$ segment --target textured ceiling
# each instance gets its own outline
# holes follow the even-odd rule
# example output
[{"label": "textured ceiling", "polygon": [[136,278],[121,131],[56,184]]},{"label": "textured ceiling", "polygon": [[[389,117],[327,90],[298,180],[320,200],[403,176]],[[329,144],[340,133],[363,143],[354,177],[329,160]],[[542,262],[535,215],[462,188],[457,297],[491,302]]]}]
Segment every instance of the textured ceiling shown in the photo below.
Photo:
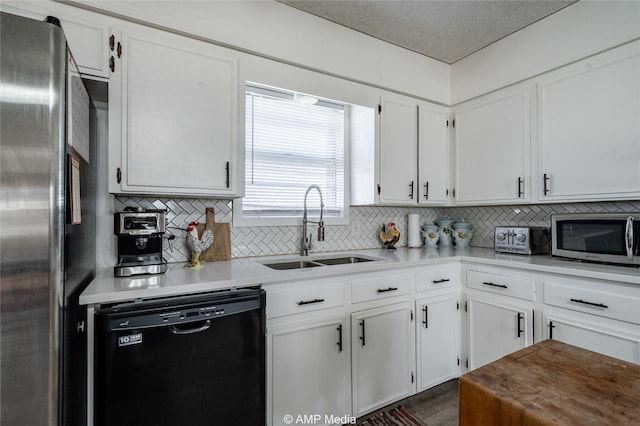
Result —
[{"label": "textured ceiling", "polygon": [[555,0],[551,1],[527,0],[497,1],[417,0],[413,1],[391,0],[277,0],[282,3],[390,43],[441,61],[450,64],[455,62],[510,34],[515,32],[575,2]]}]

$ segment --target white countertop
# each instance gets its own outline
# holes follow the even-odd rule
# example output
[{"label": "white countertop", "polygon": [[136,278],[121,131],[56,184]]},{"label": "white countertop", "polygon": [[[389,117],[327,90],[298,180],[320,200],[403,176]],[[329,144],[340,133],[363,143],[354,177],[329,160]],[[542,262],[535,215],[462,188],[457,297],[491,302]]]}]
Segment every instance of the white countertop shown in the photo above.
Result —
[{"label": "white countertop", "polygon": [[495,253],[493,249],[475,248],[459,250],[452,248],[399,248],[395,250],[371,249],[351,251],[314,253],[304,259],[312,260],[325,257],[362,255],[366,257],[375,257],[382,260],[360,263],[289,270],[274,270],[262,264],[287,259],[295,259],[300,256],[292,255],[234,259],[228,261],[208,262],[199,270],[185,269],[183,263],[169,264],[166,274],[115,278],[111,267],[101,270],[81,295],[79,302],[84,305],[116,302],[128,300],[153,298],[188,294],[255,285],[267,285],[271,283],[321,278],[352,273],[374,272],[399,266],[411,267],[458,261],[508,267],[515,267],[526,270],[564,274],[595,279],[617,281],[640,285],[640,268],[594,264],[559,259],[546,255],[529,256]]}]

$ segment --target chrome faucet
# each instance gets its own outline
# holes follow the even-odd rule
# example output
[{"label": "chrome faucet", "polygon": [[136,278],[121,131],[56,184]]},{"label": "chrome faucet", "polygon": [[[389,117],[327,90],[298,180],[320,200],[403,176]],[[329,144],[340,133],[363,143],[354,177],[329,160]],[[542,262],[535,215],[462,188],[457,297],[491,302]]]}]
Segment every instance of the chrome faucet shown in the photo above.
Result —
[{"label": "chrome faucet", "polygon": [[[311,185],[306,191],[304,198],[303,225],[300,251],[300,256],[307,256],[309,251],[312,247],[312,233],[307,238],[307,223],[309,222],[318,224],[318,230],[317,241],[324,241],[324,233],[323,210],[324,207],[322,193],[318,185]],[[314,188],[318,191],[320,198],[320,218],[318,222],[309,221],[307,218],[307,198],[309,191]]]}]

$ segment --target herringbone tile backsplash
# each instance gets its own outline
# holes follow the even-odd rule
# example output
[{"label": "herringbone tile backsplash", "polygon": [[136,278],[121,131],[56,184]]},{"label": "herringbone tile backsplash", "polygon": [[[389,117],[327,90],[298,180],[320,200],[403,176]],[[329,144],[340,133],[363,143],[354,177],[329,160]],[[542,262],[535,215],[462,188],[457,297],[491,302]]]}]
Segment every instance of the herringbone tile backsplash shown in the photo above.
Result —
[{"label": "herringbone tile backsplash", "polygon": [[[420,225],[431,223],[438,218],[446,215],[456,220],[466,220],[475,227],[471,246],[493,248],[493,235],[495,226],[510,225],[550,226],[550,215],[560,213],[596,213],[609,212],[640,213],[640,199],[632,201],[538,205],[525,205],[478,207],[448,207],[438,208],[416,207],[350,207],[350,225],[325,226],[325,242],[314,242],[313,252],[364,249],[381,247],[378,235],[383,223],[395,222],[402,234],[399,246],[407,246],[407,215],[413,213],[420,214]],[[195,221],[204,222],[205,207],[214,207],[216,214],[216,222],[232,222],[232,201],[188,198],[116,197],[115,204],[116,211],[121,211],[127,206],[140,206],[146,208],[167,209],[167,231],[177,237],[170,243],[164,243],[164,257],[169,262],[187,262],[190,253],[184,243],[185,230],[188,223]],[[301,226],[231,227],[232,257],[247,257],[298,253],[301,234]]]}]

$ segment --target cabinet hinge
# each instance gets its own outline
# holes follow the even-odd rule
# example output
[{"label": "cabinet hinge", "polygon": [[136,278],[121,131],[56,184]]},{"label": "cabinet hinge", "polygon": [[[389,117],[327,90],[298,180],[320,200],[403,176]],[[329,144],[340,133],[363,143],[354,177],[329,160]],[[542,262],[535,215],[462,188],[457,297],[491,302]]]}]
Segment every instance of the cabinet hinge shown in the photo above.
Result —
[{"label": "cabinet hinge", "polygon": [[415,373],[411,372],[411,383],[414,383],[414,374]]},{"label": "cabinet hinge", "polygon": [[377,184],[377,192],[379,196],[381,192],[381,185],[379,184]]},{"label": "cabinet hinge", "polygon": [[380,104],[378,104],[378,113],[381,114],[382,110],[382,105]]}]

